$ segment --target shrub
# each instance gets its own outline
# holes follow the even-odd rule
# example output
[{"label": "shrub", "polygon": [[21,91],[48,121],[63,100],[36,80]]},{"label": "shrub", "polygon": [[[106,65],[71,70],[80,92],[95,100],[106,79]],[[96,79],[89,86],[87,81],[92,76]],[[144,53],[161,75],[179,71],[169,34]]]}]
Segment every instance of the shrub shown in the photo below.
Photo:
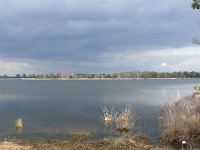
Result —
[{"label": "shrub", "polygon": [[200,91],[200,85],[197,85],[194,87],[195,93],[199,93]]},{"label": "shrub", "polygon": [[116,131],[121,132],[119,133],[124,132],[128,132],[133,128],[134,122],[134,114],[132,110],[131,105],[126,105],[126,107],[119,112],[118,111],[114,112],[112,108],[110,111],[106,108],[102,108],[103,114],[104,125],[107,127],[109,125],[113,125],[113,123],[115,123]]},{"label": "shrub", "polygon": [[107,107],[102,107],[103,117],[102,118],[104,122],[104,124],[107,128],[110,124],[111,126],[113,122],[114,121],[116,116],[113,110],[113,109],[112,107],[110,111]]},{"label": "shrub", "polygon": [[162,119],[163,131],[161,136],[164,142],[173,145],[180,145],[183,140],[188,142],[189,143],[194,136],[199,136],[200,134],[200,110],[199,112],[200,106],[200,98],[194,92],[194,94],[190,96],[186,96],[177,101],[174,101],[169,103],[164,106],[162,115]]},{"label": "shrub", "polygon": [[123,110],[122,111],[122,112],[117,115],[115,120],[116,122],[116,130],[120,132],[126,132],[130,131],[133,127],[134,123],[133,119],[134,115],[133,117],[133,112],[131,106],[132,105],[126,105],[125,109]]},{"label": "shrub", "polygon": [[15,121],[15,125],[16,129],[18,129],[22,128],[23,124],[22,119],[20,118]]}]

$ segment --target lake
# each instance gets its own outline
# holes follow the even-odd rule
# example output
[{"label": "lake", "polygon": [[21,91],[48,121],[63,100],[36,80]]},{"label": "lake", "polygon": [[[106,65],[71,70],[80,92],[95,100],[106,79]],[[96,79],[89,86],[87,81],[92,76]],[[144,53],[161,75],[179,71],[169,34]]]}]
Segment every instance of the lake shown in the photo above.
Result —
[{"label": "lake", "polygon": [[[132,105],[135,115],[135,122],[133,134],[144,134],[152,139],[158,139],[160,130],[158,116],[160,108],[163,104],[177,98],[177,92],[182,96],[190,94],[193,92],[193,87],[200,83],[200,79],[183,79],[169,80],[163,79],[165,80],[72,80],[0,80],[0,137],[2,141],[5,138],[11,139],[16,138],[64,138],[71,132],[87,131],[88,132],[95,132],[97,138],[109,136],[113,134],[109,132],[110,129],[105,129],[102,117],[103,113],[101,107],[106,107],[110,108],[114,107],[115,110],[120,111],[127,103]],[[15,120],[18,118],[22,118],[23,122],[23,132],[16,132],[15,127]]]}]

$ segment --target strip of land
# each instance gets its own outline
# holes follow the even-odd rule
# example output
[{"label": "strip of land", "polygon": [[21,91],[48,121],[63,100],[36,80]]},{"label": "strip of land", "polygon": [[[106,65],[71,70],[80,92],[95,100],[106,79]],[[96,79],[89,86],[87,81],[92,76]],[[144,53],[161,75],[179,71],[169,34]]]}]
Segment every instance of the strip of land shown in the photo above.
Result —
[{"label": "strip of land", "polygon": [[78,141],[58,140],[39,140],[41,139],[33,140],[26,140],[20,141],[14,140],[16,141],[2,142],[0,144],[0,150],[117,150],[121,149],[132,150],[139,150],[137,149],[144,150],[162,150],[162,148],[157,147],[150,145],[149,141],[145,138],[141,136],[137,136],[133,137],[128,137],[130,138],[121,137],[113,139],[104,139],[100,141],[96,142],[92,141]]}]

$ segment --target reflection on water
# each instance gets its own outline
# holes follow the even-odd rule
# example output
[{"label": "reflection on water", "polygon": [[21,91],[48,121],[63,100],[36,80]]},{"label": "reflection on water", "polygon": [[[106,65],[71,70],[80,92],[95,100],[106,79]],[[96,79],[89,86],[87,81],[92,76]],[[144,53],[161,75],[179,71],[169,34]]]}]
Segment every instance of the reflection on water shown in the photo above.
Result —
[{"label": "reflection on water", "polygon": [[16,128],[16,133],[18,134],[22,134],[23,133],[23,129],[21,128]]},{"label": "reflection on water", "polygon": [[[95,130],[97,137],[105,136],[111,133],[105,132],[104,123],[101,118],[103,114],[101,108],[103,106],[113,107],[119,110],[127,104],[131,104],[136,115],[135,133],[142,133],[153,138],[159,137],[159,126],[157,117],[160,105],[176,97],[178,89],[180,91],[180,95],[189,94],[193,91],[194,85],[198,84],[200,80],[146,80],[112,81],[38,81],[4,80],[0,80],[0,136],[3,140],[4,137],[39,137],[58,138],[64,136],[70,132]],[[15,132],[14,122],[18,118],[23,118],[23,132],[19,134]]]}]

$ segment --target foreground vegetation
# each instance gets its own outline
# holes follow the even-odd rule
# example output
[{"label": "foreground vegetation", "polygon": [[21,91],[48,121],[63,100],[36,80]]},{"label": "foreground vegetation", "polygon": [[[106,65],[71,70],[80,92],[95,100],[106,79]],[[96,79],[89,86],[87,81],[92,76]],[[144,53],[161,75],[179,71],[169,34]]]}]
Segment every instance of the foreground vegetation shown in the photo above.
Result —
[{"label": "foreground vegetation", "polygon": [[200,90],[199,86],[195,86],[195,93],[190,96],[186,96],[182,98],[169,103],[165,105],[162,115],[162,119],[163,131],[161,137],[164,142],[173,146],[173,147],[180,148],[182,142],[183,143],[190,149],[200,148]]},{"label": "foreground vegetation", "polygon": [[44,140],[46,139],[40,140],[42,139],[34,140],[27,140],[19,141],[15,140],[7,142],[0,143],[0,149],[3,150],[129,150],[127,149],[134,150],[161,150],[161,148],[151,146],[149,140],[142,136],[134,136],[130,137],[122,137],[110,139],[104,139],[96,142],[90,141],[83,141],[75,140],[77,141],[57,140]]}]

